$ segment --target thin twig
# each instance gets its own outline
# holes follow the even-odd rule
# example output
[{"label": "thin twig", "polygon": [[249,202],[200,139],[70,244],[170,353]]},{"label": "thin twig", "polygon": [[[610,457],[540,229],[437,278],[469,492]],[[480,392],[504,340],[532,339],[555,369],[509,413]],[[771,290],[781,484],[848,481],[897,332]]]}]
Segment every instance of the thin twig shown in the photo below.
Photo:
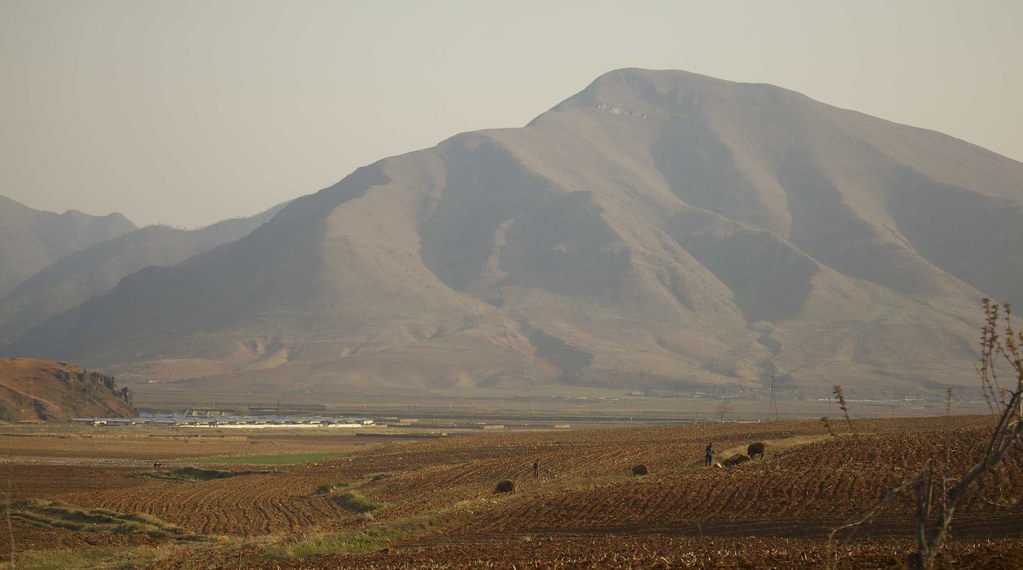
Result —
[{"label": "thin twig", "polygon": [[239,570],[241,570],[242,566],[243,554],[249,534],[247,526],[243,535],[243,539],[239,548],[238,557],[238,564],[237,566]]},{"label": "thin twig", "polygon": [[833,394],[838,402],[846,420],[850,430],[853,435],[856,435],[856,431],[851,419],[841,385],[836,384],[833,388]]},{"label": "thin twig", "polygon": [[11,499],[12,489],[12,480],[9,473],[7,489],[5,493],[6,505],[6,518],[9,535],[10,545],[10,561],[11,569],[14,570],[16,566],[15,543],[15,538],[13,528],[11,513],[12,503]]},{"label": "thin twig", "polygon": [[[1010,449],[1023,446],[1023,332],[1017,332],[1011,321],[1011,307],[1003,304],[1004,316],[1000,318],[1003,309],[986,298],[983,304],[985,318],[981,333],[981,354],[978,373],[983,393],[993,413],[997,411],[998,419],[987,443],[983,459],[975,465],[958,481],[951,477],[951,412],[953,393],[951,387],[946,392],[945,451],[941,471],[940,490],[935,478],[936,465],[933,457],[925,462],[916,478],[893,489],[876,505],[858,520],[834,529],[829,536],[828,545],[830,550],[834,535],[841,530],[858,527],[875,515],[890,497],[912,485],[916,488],[917,552],[910,557],[910,563],[915,567],[928,569],[933,567],[937,556],[951,535],[951,524],[960,499],[969,491],[975,492],[986,502],[999,505],[972,487],[980,477],[1001,463]],[[996,363],[1006,362],[1016,380],[1015,391],[1000,387]],[[841,386],[835,385],[834,395],[852,428]],[[1001,340],[998,329],[1000,320],[1004,320],[1005,341]],[[940,502],[934,497],[935,492],[940,493]],[[933,509],[936,505],[939,511],[936,517]]]},{"label": "thin twig", "polygon": [[[905,482],[897,487],[889,490],[885,495],[872,509],[868,511],[858,519],[835,528],[829,533],[828,542],[829,549],[834,541],[834,536],[841,531],[849,528],[858,527],[867,522],[878,513],[888,500],[900,493],[911,485],[915,484],[919,480],[915,479],[911,481]],[[848,538],[842,541],[847,542]]]}]

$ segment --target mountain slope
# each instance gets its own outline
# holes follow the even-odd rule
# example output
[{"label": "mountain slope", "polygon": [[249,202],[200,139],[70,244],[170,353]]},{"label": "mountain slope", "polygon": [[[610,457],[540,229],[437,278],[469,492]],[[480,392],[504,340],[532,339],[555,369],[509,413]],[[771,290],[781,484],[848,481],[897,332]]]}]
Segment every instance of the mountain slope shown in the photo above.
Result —
[{"label": "mountain slope", "polygon": [[68,255],[23,282],[7,295],[0,298],[0,346],[12,343],[29,329],[52,316],[76,307],[92,297],[109,291],[124,277],[149,266],[171,266],[195,255],[240,238],[271,218],[284,206],[279,206],[252,217],[228,220],[195,230],[179,230],[164,226],[149,226],[100,243]]},{"label": "mountain slope", "polygon": [[106,216],[92,216],[73,210],[60,214],[35,210],[0,195],[0,280],[0,296],[5,295],[21,282],[66,255],[136,229],[130,221],[120,214],[110,214]]},{"label": "mountain slope", "polygon": [[174,268],[143,271],[63,319],[35,329],[18,347],[25,354],[59,355],[149,378],[207,378],[255,392],[278,393],[283,384],[321,393],[351,388],[377,392],[456,388],[459,394],[490,387],[535,388],[554,382],[692,390],[709,384],[756,391],[772,372],[791,390],[826,390],[839,381],[855,396],[876,396],[971,382],[978,299],[1023,297],[1023,165],[950,137],[831,107],[778,87],[733,83],[692,74],[628,69],[611,72],[522,128],[460,134],[430,149],[383,160],[314,195],[298,199],[247,237]]}]

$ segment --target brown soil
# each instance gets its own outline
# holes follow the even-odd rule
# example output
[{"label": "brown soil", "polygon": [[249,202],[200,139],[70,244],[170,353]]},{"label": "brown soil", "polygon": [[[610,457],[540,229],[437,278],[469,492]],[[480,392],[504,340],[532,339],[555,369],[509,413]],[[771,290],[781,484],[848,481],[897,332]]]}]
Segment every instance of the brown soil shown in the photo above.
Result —
[{"label": "brown soil", "polygon": [[348,431],[336,430],[304,430],[300,433],[287,429],[255,430],[192,428],[169,428],[141,426],[86,426],[65,424],[41,426],[33,428],[10,426],[0,429],[0,460],[5,457],[18,457],[19,462],[31,457],[50,460],[54,459],[63,464],[68,458],[90,463],[95,460],[124,460],[132,464],[190,458],[312,453],[327,453],[356,451],[394,441],[386,438],[368,442]]},{"label": "brown soil", "polygon": [[[1,456],[13,497],[55,500],[85,508],[146,513],[196,534],[232,537],[223,546],[179,547],[160,567],[236,566],[242,540],[246,545],[244,563],[258,567],[540,567],[819,566],[828,554],[826,538],[832,529],[866,511],[949,441],[953,475],[979,459],[989,418],[954,417],[946,434],[944,419],[858,421],[856,433],[830,437],[817,421],[467,435],[377,447],[340,458],[293,465],[260,466],[258,472],[209,481],[162,480],[138,476],[144,460],[113,452],[105,439],[79,437],[78,455],[57,459],[54,449],[65,443],[57,436],[37,437],[40,455]],[[985,498],[997,497],[1007,504],[998,506],[975,493],[965,500],[954,522],[955,543],[944,560],[945,567],[963,567],[969,561],[983,561],[987,567],[1013,567],[1023,560],[1022,454],[1017,452],[977,486]],[[840,567],[900,566],[912,548],[912,500],[907,494],[895,497],[841,549]],[[375,552],[266,560],[267,548],[327,533],[353,533],[403,528]],[[273,446],[280,453],[297,453],[327,445],[327,435],[297,434],[261,435],[193,444],[188,438],[158,437],[160,457],[185,457],[198,448],[238,453],[247,447]],[[78,548],[89,544],[153,540],[134,537],[85,536],[30,528],[20,523],[15,526],[16,548]],[[703,468],[704,446],[712,440],[723,457],[761,439],[770,443],[766,456],[728,469]],[[368,517],[343,508],[324,487],[333,483],[382,506]],[[514,494],[494,495],[496,483],[506,479],[515,482]],[[631,468],[642,462],[651,475],[633,478]],[[540,457],[541,477],[533,478],[532,463]],[[220,466],[216,469],[250,471],[252,466]],[[6,538],[0,538],[0,551],[10,547]],[[92,443],[98,458],[88,458]]]}]

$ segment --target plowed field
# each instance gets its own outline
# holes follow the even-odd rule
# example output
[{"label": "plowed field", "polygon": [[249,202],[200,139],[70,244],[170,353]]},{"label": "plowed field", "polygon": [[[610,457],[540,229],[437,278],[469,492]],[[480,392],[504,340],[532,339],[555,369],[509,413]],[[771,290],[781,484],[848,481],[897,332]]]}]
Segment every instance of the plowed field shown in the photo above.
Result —
[{"label": "plowed field", "polygon": [[[865,513],[930,459],[956,477],[981,458],[991,419],[983,417],[856,421],[854,434],[845,423],[832,422],[838,434],[831,436],[820,422],[722,424],[460,435],[432,440],[361,447],[347,456],[290,465],[208,465],[216,476],[207,480],[180,478],[182,459],[198,456],[196,448],[238,457],[249,447],[270,448],[281,454],[329,450],[333,441],[324,434],[261,435],[257,445],[244,438],[192,444],[188,438],[160,438],[159,455],[165,462],[157,478],[149,461],[154,451],[118,452],[103,438],[90,455],[89,438],[76,437],[80,445],[64,454],[17,451],[0,457],[13,499],[53,500],[85,509],[144,514],[210,539],[199,545],[135,536],[98,535],[15,520],[13,542],[29,567],[49,549],[123,548],[167,544],[138,565],[160,567],[437,567],[696,567],[819,566],[831,554],[826,540],[831,530]],[[1023,453],[1016,450],[964,500],[954,522],[955,543],[941,563],[948,567],[969,566],[970,560],[1011,567],[1023,559]],[[869,522],[839,536],[840,567],[901,565],[912,548],[914,499],[909,492],[891,497]],[[713,441],[719,461],[756,441],[768,442],[767,456],[731,468],[703,467],[704,445]],[[515,482],[515,492],[496,494],[494,486],[503,479]],[[1,533],[2,559],[9,560],[10,533]],[[355,450],[351,441],[333,440],[337,450]],[[630,469],[641,463],[650,474],[634,478]],[[539,477],[533,477],[533,462],[539,460]],[[37,441],[63,441],[51,434]],[[125,449],[143,449],[132,441]]]}]

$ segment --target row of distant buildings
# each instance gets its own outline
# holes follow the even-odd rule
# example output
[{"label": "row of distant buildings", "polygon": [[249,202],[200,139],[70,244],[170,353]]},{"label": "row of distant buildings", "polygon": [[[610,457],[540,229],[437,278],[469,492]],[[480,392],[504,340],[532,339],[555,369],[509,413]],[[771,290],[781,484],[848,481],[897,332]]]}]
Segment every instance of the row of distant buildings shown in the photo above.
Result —
[{"label": "row of distant buildings", "polygon": [[73,418],[72,422],[93,425],[129,426],[133,425],[215,427],[262,427],[283,426],[304,427],[333,427],[358,428],[375,425],[374,419],[365,418],[325,417],[297,417],[285,415],[269,416],[243,416],[232,414],[203,413],[208,410],[189,410],[184,413],[163,414],[142,412],[138,418]]}]

